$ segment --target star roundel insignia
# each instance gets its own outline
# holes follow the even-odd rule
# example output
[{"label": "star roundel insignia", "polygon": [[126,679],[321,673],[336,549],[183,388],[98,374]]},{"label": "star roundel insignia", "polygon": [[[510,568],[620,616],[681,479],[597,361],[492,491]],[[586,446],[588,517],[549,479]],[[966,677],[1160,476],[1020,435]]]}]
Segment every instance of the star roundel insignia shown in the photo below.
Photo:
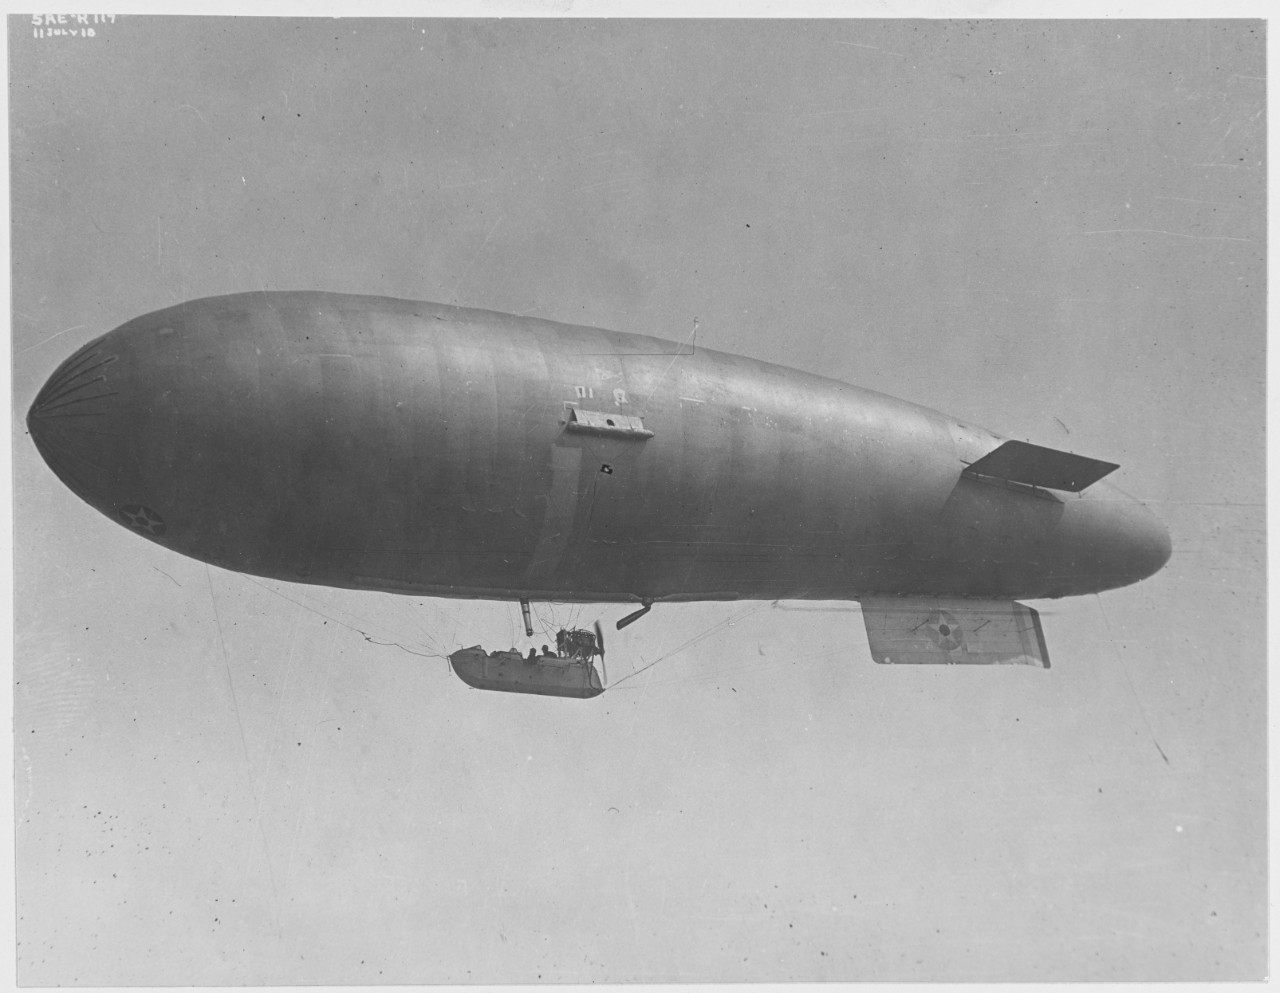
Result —
[{"label": "star roundel insignia", "polygon": [[936,646],[945,651],[953,651],[963,646],[963,638],[961,628],[953,616],[947,611],[938,610],[933,613],[926,625],[925,631]]},{"label": "star roundel insignia", "polygon": [[157,512],[146,506],[133,504],[122,506],[118,512],[120,517],[125,524],[137,533],[152,537],[158,537],[166,532],[166,525],[163,519]]}]

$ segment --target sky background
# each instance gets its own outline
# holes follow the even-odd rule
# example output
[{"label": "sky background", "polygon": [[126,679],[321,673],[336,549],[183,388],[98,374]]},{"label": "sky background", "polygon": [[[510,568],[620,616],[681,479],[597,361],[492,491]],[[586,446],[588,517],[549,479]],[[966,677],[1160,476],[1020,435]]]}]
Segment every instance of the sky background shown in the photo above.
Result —
[{"label": "sky background", "polygon": [[[1266,968],[1266,714],[1264,577],[1265,47],[1261,21],[950,21],[692,22],[188,19],[119,17],[87,38],[34,38],[28,18],[10,19],[15,520],[15,767],[18,981],[33,985],[851,980],[1169,980],[1261,978]],[[856,605],[665,604],[609,641],[612,680],[663,661],[592,702],[474,692],[440,658],[458,646],[519,641],[518,607],[303,587],[214,570],[141,540],[85,506],[40,462],[22,419],[38,387],[74,348],[131,317],[193,297],[255,289],[311,288],[432,300],[683,339],[697,318],[699,344],[813,371],[923,403],[1006,435],[1121,463],[1112,479],[1168,522],[1175,554],[1154,579],[1101,596],[1039,603],[1053,669],[874,666]],[[535,605],[540,624],[617,619],[626,609]]]}]

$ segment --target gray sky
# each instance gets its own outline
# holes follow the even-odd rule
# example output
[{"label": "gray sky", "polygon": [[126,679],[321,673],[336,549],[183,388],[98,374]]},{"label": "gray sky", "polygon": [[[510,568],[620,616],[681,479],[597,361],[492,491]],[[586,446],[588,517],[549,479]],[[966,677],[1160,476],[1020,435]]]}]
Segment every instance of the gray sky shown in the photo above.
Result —
[{"label": "gray sky", "polygon": [[[1264,584],[1265,64],[1261,22],[765,22],[211,20],[119,18],[86,38],[35,38],[26,17],[10,25],[16,626],[15,707],[19,980],[29,984],[130,984],[1259,978],[1265,970],[1266,752]],[[1115,483],[1154,507],[1173,532],[1174,558],[1153,580],[1099,597],[1040,603],[1052,670],[875,667],[856,610],[799,612],[765,604],[666,605],[610,640],[611,677],[664,661],[592,703],[470,691],[433,655],[478,642],[506,646],[519,626],[517,607],[304,588],[212,570],[140,540],[83,505],[39,460],[21,420],[37,388],[73,348],[133,316],[192,297],[255,289],[311,288],[429,299],[683,339],[697,317],[700,343],[832,376],[926,404],[1001,433],[1121,463]],[[541,605],[546,625],[598,612]]]}]

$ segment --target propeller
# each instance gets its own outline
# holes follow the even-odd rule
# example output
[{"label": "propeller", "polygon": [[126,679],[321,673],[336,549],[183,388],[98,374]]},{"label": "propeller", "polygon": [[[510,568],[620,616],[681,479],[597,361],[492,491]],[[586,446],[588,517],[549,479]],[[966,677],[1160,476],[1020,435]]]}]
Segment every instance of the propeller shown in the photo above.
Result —
[{"label": "propeller", "polygon": [[600,654],[602,683],[607,689],[608,685],[607,673],[604,662],[605,650],[602,629],[599,620],[594,621],[594,627]]}]

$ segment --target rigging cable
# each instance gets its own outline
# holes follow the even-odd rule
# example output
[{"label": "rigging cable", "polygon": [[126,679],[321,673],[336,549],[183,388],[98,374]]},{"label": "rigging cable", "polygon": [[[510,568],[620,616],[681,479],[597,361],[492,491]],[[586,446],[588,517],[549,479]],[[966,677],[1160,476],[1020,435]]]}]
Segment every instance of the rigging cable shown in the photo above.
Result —
[{"label": "rigging cable", "polygon": [[245,579],[253,584],[325,619],[359,634],[371,644],[388,647],[397,647],[410,654],[426,658],[448,658],[439,652],[425,652],[417,651],[398,641],[382,641],[375,638],[363,629],[334,617],[257,580],[245,574]]},{"label": "rigging cable", "polygon": [[1099,594],[1095,595],[1111,640],[1113,651],[1118,658],[1120,668],[1123,674],[1138,711],[1142,718],[1154,746],[1167,766],[1171,764],[1169,758],[1164,752],[1154,734],[1152,727],[1134,687],[1124,662],[1124,651],[1116,651],[1117,643],[1108,617]]}]

